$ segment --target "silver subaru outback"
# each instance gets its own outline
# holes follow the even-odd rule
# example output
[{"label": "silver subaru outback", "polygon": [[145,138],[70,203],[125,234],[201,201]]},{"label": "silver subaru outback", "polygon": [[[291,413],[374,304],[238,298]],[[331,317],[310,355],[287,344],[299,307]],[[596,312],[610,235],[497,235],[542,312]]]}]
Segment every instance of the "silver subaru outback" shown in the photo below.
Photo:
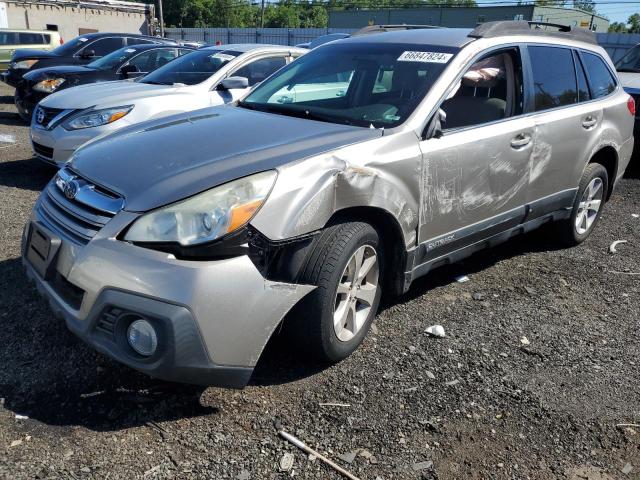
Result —
[{"label": "silver subaru outback", "polygon": [[354,352],[368,331],[382,295],[403,293],[418,276],[550,222],[559,241],[576,246],[588,237],[628,163],[632,149],[635,103],[621,88],[610,60],[587,30],[532,28],[528,22],[486,23],[475,29],[412,29],[351,38],[321,46],[277,72],[236,105],[210,108],[131,126],[82,147],[42,192],[23,235],[23,259],[27,272],[71,330],[96,349],[136,369],[167,380],[233,387],[246,385],[267,341],[281,323],[295,346],[323,361],[337,362]]}]

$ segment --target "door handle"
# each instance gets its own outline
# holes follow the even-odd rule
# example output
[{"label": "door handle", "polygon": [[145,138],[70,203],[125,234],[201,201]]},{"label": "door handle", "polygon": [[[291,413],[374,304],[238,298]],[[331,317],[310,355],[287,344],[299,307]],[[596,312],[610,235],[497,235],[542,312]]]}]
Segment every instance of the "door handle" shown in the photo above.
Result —
[{"label": "door handle", "polygon": [[526,146],[530,143],[531,139],[531,137],[529,134],[525,134],[521,133],[522,134],[519,134],[511,140],[511,147],[515,149],[520,149]]},{"label": "door handle", "polygon": [[584,118],[582,122],[582,126],[586,129],[588,129],[594,127],[597,123],[597,118],[594,117],[590,115],[588,115],[588,116]]}]

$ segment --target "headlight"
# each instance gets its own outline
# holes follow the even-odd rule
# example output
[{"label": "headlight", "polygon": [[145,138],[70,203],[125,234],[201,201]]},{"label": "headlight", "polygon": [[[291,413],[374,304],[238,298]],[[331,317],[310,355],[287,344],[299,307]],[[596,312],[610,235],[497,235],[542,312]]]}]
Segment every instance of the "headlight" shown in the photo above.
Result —
[{"label": "headlight", "polygon": [[31,60],[26,60],[14,62],[12,62],[12,68],[17,69],[29,69],[39,61],[36,59],[29,59]]},{"label": "headlight", "polygon": [[33,86],[33,90],[46,93],[51,93],[55,91],[59,86],[65,82],[65,78],[58,78],[54,79],[49,79],[43,80],[39,82]]},{"label": "headlight", "polygon": [[71,119],[64,124],[63,127],[68,130],[74,130],[99,126],[105,125],[116,121],[125,116],[133,109],[133,105],[97,110],[91,110],[83,113]]},{"label": "headlight", "polygon": [[267,171],[233,181],[164,208],[145,214],[133,223],[123,239],[133,242],[145,242],[178,243],[183,246],[199,245],[222,237],[239,229],[250,221],[265,201],[275,181],[277,175],[275,171]]}]

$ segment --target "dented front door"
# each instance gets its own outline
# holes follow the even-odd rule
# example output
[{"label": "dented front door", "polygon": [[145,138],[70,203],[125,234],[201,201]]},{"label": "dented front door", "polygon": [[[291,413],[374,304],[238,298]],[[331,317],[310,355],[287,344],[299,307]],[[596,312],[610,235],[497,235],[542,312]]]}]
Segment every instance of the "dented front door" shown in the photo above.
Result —
[{"label": "dented front door", "polygon": [[524,214],[532,155],[535,150],[535,124],[528,116],[511,119],[445,133],[442,137],[422,141],[420,145],[423,156],[421,186],[421,204],[419,234],[419,242],[427,244],[426,253],[453,250],[456,246],[490,236],[503,225],[520,222]]}]

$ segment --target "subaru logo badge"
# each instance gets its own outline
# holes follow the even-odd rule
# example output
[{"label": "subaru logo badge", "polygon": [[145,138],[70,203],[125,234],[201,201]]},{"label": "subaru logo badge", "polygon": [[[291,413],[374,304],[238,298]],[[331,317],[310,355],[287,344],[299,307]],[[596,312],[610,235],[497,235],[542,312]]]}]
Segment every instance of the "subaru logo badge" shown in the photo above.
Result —
[{"label": "subaru logo badge", "polygon": [[43,109],[39,107],[38,108],[36,111],[36,121],[38,124],[42,124],[44,121],[45,117],[45,113]]},{"label": "subaru logo badge", "polygon": [[69,180],[64,184],[64,188],[63,190],[66,197],[71,200],[75,198],[78,193],[79,187],[78,183],[74,180]]}]

